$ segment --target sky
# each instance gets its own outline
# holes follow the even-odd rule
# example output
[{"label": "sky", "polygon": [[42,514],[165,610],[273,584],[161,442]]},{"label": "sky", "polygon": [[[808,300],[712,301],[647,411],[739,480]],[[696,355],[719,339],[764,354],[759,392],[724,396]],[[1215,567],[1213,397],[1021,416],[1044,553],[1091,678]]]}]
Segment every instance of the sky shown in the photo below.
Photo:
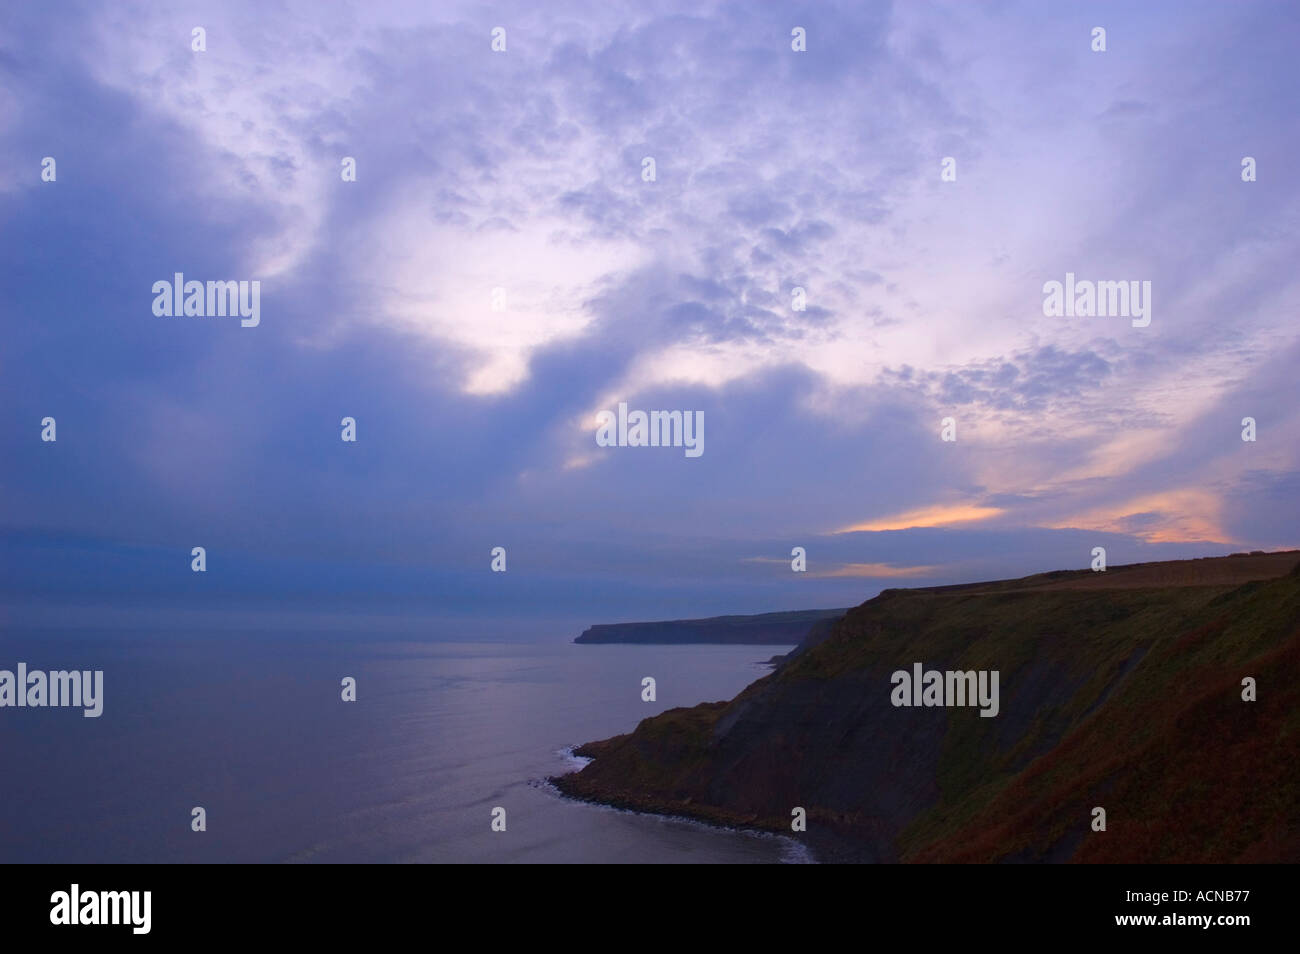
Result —
[{"label": "sky", "polygon": [[[1112,564],[1300,546],[1299,181],[1300,11],[1287,3],[285,3],[6,4],[0,21],[0,627],[261,625],[406,627],[426,633],[563,632],[592,623],[856,605],[886,587],[953,583],[1089,565],[1098,545]],[[155,316],[153,284],[180,271],[187,279],[260,281],[260,320]],[[703,413],[705,450],[597,445],[597,414],[619,406]],[[1078,280],[1151,282],[1149,326],[1122,317],[1045,315],[1045,282]],[[206,548],[207,572],[191,572],[192,547]],[[506,572],[491,571],[493,547],[506,548]],[[807,551],[806,572],[791,569],[792,547]],[[341,440],[342,418],[355,418],[356,442]]]}]

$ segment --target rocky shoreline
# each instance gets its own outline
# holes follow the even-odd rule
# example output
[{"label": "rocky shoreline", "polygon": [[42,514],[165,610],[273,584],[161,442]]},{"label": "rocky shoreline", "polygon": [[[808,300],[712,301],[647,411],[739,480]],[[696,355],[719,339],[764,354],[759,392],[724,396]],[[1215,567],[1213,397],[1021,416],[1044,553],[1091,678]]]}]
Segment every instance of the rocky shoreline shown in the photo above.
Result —
[{"label": "rocky shoreline", "polygon": [[[859,846],[851,839],[826,831],[793,832],[788,821],[765,820],[752,816],[745,816],[690,801],[651,798],[636,792],[606,788],[598,784],[587,784],[581,777],[581,769],[570,773],[545,779],[563,797],[575,801],[617,810],[683,820],[724,831],[753,833],[793,839],[801,845],[813,863],[868,863],[882,860],[865,846]],[[603,742],[594,742],[573,748],[573,755],[593,759]]]}]

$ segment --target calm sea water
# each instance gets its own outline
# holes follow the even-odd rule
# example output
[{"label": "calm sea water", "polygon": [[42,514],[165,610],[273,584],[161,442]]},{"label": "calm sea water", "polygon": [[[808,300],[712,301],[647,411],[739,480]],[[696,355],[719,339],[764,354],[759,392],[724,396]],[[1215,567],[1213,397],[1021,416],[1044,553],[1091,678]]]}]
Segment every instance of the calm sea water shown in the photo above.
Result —
[{"label": "calm sea water", "polygon": [[[563,799],[542,780],[576,766],[565,748],[633,729],[639,720],[668,708],[730,698],[768,670],[759,663],[785,647],[581,646],[562,641],[525,643],[378,642],[332,635],[323,639],[218,635],[188,637],[50,634],[0,637],[0,669],[104,669],[104,714],[84,719],[79,709],[0,709],[0,862],[782,862],[810,860],[792,839],[712,829],[687,821],[622,812]],[[357,678],[357,702],[340,701],[340,679]],[[207,832],[190,831],[191,807],[207,809]],[[657,678],[657,702],[641,702],[641,678]],[[506,808],[507,831],[491,832],[491,811]]]}]

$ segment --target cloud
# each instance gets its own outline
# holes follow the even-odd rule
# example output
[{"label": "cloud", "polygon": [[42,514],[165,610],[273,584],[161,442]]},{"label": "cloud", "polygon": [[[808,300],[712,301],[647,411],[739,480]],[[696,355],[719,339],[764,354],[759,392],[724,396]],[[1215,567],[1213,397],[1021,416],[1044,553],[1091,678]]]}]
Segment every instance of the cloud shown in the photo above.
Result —
[{"label": "cloud", "polygon": [[813,575],[831,578],[853,578],[876,579],[910,578],[931,576],[939,568],[935,565],[923,566],[895,566],[883,563],[850,563]]},{"label": "cloud", "polygon": [[836,532],[844,533],[866,532],[952,526],[959,524],[987,520],[1005,513],[1002,508],[965,503],[964,504],[934,505],[876,520],[869,520],[846,527]]},{"label": "cloud", "polygon": [[[1291,23],[1273,7],[1158,4],[1110,12],[1111,54],[1092,55],[1079,15],[1027,6],[660,4],[632,10],[561,4],[471,4],[123,6],[6,10],[0,61],[0,222],[7,240],[0,281],[14,318],[0,362],[5,471],[0,481],[0,524],[16,563],[40,550],[27,591],[69,599],[71,552],[38,544],[72,535],[116,556],[95,565],[119,583],[143,566],[160,589],[184,587],[144,554],[184,552],[197,540],[259,569],[230,590],[304,593],[294,561],[320,559],[359,597],[418,603],[424,586],[461,607],[492,605],[499,593],[478,577],[489,546],[508,545],[512,569],[549,583],[513,590],[512,612],[668,604],[729,609],[851,602],[872,575],[934,568],[934,579],[1051,567],[1099,540],[1139,555],[1197,553],[1207,540],[1245,547],[1295,545],[1300,415],[1295,389],[1299,185],[1281,170],[1297,148]],[[254,330],[151,316],[148,288],[177,269],[193,276],[263,279],[263,324]],[[708,450],[700,460],[594,446],[592,415],[619,403],[705,412]],[[1041,286],[1065,274],[1153,281],[1153,324],[1045,318]],[[815,561],[802,583],[746,559],[762,544],[776,561],[798,543]],[[58,445],[34,442],[31,422],[58,417]],[[808,30],[808,53],[789,50],[792,17]],[[488,30],[506,23],[509,53],[492,54]],[[337,439],[344,414],[360,422],[355,447]],[[39,160],[56,154],[59,182],[39,182]],[[1258,157],[1260,181],[1240,182],[1239,160]],[[208,29],[207,53],[188,49],[192,25]],[[942,417],[957,418],[957,443],[938,439]],[[1259,441],[1240,441],[1242,417],[1258,419]],[[340,180],[341,157],[357,158],[358,181]],[[956,182],[939,179],[943,156],[957,159]]]},{"label": "cloud", "polygon": [[1161,491],[1065,518],[1053,525],[1061,527],[1085,527],[1107,532],[1124,533],[1152,543],[1198,541],[1235,542],[1223,526],[1221,516],[1222,505],[1218,495],[1207,490],[1189,488],[1179,490]]}]

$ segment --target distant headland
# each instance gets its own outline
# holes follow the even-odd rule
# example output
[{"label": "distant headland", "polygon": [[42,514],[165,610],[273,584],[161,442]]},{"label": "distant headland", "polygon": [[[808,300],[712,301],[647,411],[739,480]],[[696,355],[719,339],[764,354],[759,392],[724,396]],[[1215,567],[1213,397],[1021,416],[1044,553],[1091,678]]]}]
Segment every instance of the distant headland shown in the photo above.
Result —
[{"label": "distant headland", "polygon": [[805,640],[815,628],[829,633],[830,625],[846,613],[847,609],[819,609],[748,615],[719,616],[710,618],[592,625],[573,641],[588,644],[719,644],[742,645],[793,645]]}]

